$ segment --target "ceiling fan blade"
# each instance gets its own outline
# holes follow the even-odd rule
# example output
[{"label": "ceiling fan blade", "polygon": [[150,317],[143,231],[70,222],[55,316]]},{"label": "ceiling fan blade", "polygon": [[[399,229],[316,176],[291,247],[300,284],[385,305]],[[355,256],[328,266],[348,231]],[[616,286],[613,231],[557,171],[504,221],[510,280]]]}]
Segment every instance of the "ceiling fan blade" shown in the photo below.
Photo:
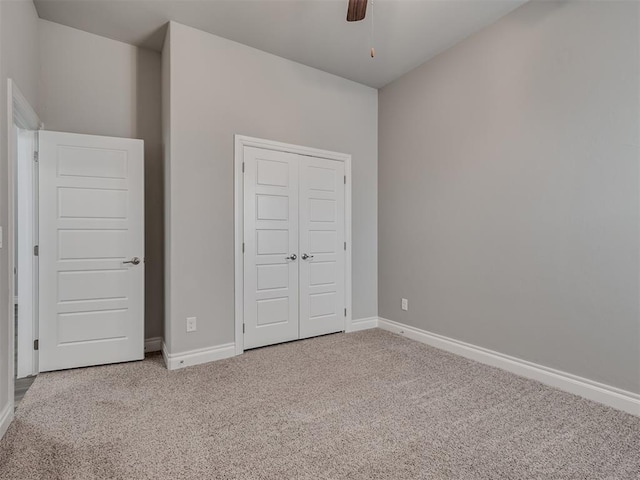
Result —
[{"label": "ceiling fan blade", "polygon": [[367,0],[349,0],[348,6],[347,17],[347,21],[351,22],[363,20],[365,18],[367,5]]}]

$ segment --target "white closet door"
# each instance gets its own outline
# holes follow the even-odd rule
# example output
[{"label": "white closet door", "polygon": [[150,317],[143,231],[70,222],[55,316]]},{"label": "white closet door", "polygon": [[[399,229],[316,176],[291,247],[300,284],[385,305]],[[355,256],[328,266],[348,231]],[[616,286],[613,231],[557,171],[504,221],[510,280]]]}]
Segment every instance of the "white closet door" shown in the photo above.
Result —
[{"label": "white closet door", "polygon": [[248,349],[293,340],[298,338],[298,165],[298,155],[249,147],[244,147],[244,249],[244,348]]},{"label": "white closet door", "polygon": [[54,370],[143,359],[144,355],[144,265],[143,142],[138,140],[42,131],[39,135],[39,241],[39,309],[40,371]]},{"label": "white closet door", "polygon": [[308,157],[300,157],[300,206],[299,210],[300,228],[300,339],[308,337],[341,331],[345,330],[345,201],[344,162]]}]

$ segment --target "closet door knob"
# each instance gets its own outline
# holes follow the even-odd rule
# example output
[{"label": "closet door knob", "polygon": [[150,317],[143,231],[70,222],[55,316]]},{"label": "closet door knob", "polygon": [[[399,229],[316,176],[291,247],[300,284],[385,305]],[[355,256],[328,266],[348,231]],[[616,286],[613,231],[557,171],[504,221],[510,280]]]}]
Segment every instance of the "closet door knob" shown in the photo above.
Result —
[{"label": "closet door knob", "polygon": [[287,257],[285,257],[286,260],[290,260],[295,261],[297,259],[297,255],[295,254],[293,254]]},{"label": "closet door knob", "polygon": [[304,252],[301,258],[304,260],[311,259],[315,258],[314,257],[313,255],[309,255],[305,253]]}]

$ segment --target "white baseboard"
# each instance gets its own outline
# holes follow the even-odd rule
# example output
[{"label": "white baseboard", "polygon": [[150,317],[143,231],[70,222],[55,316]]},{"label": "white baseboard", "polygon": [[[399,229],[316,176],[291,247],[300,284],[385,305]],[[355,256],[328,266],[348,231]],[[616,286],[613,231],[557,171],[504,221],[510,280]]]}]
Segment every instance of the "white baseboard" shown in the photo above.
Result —
[{"label": "white baseboard", "polygon": [[13,419],[13,402],[8,402],[5,406],[0,413],[0,439],[4,436],[11,423]]},{"label": "white baseboard", "polygon": [[378,317],[368,317],[370,318],[355,319],[351,321],[351,326],[347,329],[347,333],[359,331],[369,329],[376,328],[378,325]]},{"label": "white baseboard", "polygon": [[145,339],[144,345],[144,352],[147,353],[153,352],[157,352],[162,350],[162,345],[163,341],[162,337],[153,337]]},{"label": "white baseboard", "polygon": [[460,341],[379,317],[378,322],[379,328],[389,331],[437,348],[489,365],[500,368],[513,373],[580,396],[632,414],[640,416],[640,395],[565,372],[554,369]]},{"label": "white baseboard", "polygon": [[168,353],[166,345],[163,341],[162,346],[162,353],[165,364],[168,370],[174,370],[190,366],[206,363],[231,357],[236,356],[235,343],[231,343],[173,354]]}]

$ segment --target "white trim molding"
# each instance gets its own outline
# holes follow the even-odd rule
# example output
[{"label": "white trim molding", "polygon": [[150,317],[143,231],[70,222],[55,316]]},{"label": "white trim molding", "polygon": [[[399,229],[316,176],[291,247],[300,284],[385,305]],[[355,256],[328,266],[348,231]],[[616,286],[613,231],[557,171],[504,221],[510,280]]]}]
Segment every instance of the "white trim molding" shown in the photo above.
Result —
[{"label": "white trim molding", "polygon": [[565,372],[547,367],[437,334],[433,333],[383,318],[379,318],[378,324],[379,328],[392,332],[431,346],[495,367],[505,370],[523,377],[535,380],[547,385],[626,412],[631,414],[640,416],[640,395],[635,393],[597,382]]},{"label": "white trim molding", "polygon": [[345,331],[348,333],[364,330],[376,328],[378,327],[378,317],[370,317],[366,318],[354,319]]},{"label": "white trim molding", "polygon": [[144,347],[144,352],[146,353],[157,352],[162,350],[163,342],[163,337],[151,337],[146,339],[145,338]]},{"label": "white trim molding", "polygon": [[352,180],[351,155],[308,147],[257,138],[236,134],[234,138],[234,242],[235,292],[235,347],[237,356],[244,352],[243,324],[244,320],[244,256],[242,250],[242,245],[244,241],[244,179],[243,175],[244,147],[253,147],[314,157],[344,162],[346,179],[345,190],[345,240],[347,245],[345,259],[345,301],[346,305],[345,331],[355,331],[352,327]]},{"label": "white trim molding", "polygon": [[168,370],[174,370],[187,367],[224,359],[232,357],[236,355],[236,348],[235,343],[231,343],[173,354],[168,353],[166,345],[163,341],[162,346],[162,353],[165,364]]},{"label": "white trim molding", "polygon": [[14,123],[20,128],[32,130],[37,130],[42,129],[43,125],[38,116],[34,110],[15,83],[12,79],[8,79],[8,87],[10,96],[9,100],[12,106],[12,114]]},{"label": "white trim molding", "polygon": [[13,419],[13,402],[7,402],[7,403],[0,413],[0,439],[4,436],[10,425]]}]

